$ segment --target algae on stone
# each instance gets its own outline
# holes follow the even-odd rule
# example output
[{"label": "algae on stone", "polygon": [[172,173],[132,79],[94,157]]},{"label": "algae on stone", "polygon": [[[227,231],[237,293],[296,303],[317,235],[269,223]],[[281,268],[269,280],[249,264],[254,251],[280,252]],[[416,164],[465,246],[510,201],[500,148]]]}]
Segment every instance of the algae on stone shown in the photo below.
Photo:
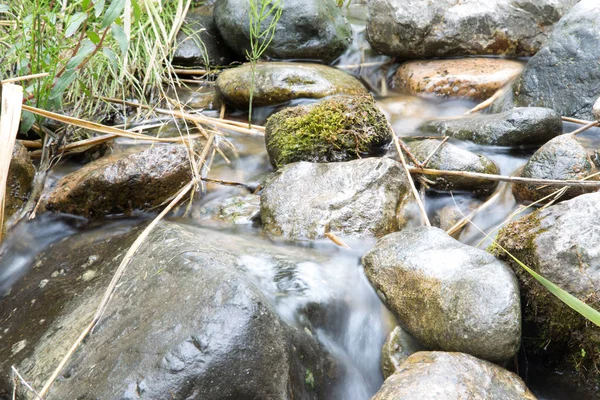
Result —
[{"label": "algae on stone", "polygon": [[270,117],[267,121],[265,139],[270,161],[274,166],[279,167],[289,163],[300,161],[320,162],[345,161],[379,153],[391,139],[391,133],[384,116],[377,107],[371,95],[362,96],[336,96],[313,104],[284,109]]}]

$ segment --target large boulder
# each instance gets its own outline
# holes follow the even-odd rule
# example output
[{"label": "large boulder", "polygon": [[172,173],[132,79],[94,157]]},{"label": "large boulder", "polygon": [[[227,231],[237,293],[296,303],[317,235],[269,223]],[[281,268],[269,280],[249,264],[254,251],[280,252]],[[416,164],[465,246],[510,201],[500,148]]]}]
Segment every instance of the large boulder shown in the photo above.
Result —
[{"label": "large boulder", "polygon": [[315,103],[285,109],[273,115],[267,120],[265,136],[266,145],[270,161],[276,167],[299,161],[320,162],[347,161],[365,156],[382,155],[384,147],[391,141],[392,134],[385,117],[378,108],[371,94],[362,96],[337,96]]},{"label": "large boulder", "polygon": [[172,63],[177,66],[202,67],[218,66],[230,64],[234,58],[232,52],[225,44],[214,22],[212,7],[200,7],[192,10],[187,13],[185,21],[176,37],[175,51],[173,55]]},{"label": "large boulder", "polygon": [[46,206],[49,210],[95,218],[111,214],[130,213],[135,210],[142,210],[159,206],[181,189],[191,178],[187,148],[182,145],[156,145],[150,148],[134,154],[110,156],[99,159],[61,178],[46,200]]},{"label": "large boulder", "polygon": [[577,0],[488,0],[484,1],[470,0],[458,2],[454,0],[370,0],[368,10],[367,29],[368,39],[373,49],[384,54],[404,58],[419,58],[476,55],[502,55],[525,56],[535,54],[546,40],[553,26],[561,17]]},{"label": "large boulder", "polygon": [[349,162],[329,163],[316,163],[300,162],[287,165],[278,171],[277,175],[267,184],[261,195],[261,217],[264,228],[273,235],[291,238],[318,238],[329,232],[336,234],[361,237],[368,236],[382,236],[398,229],[402,223],[398,212],[409,196],[409,185],[401,164],[388,158],[368,158]]},{"label": "large boulder", "polygon": [[6,229],[6,224],[15,213],[20,210],[27,201],[32,187],[35,174],[35,168],[32,163],[31,159],[25,147],[17,140],[13,150],[11,162],[9,168],[6,186],[4,216],[5,226],[0,226],[0,230]]},{"label": "large boulder", "polygon": [[594,119],[592,109],[594,104],[600,93],[600,32],[600,3],[595,0],[582,0],[567,13],[555,27],[547,43],[528,63],[521,77],[513,85],[513,89],[494,106],[498,109],[505,108],[515,105],[519,107],[526,106],[547,107],[556,110],[560,115],[590,120]]},{"label": "large boulder", "polygon": [[425,123],[420,128],[422,132],[439,134],[445,136],[450,136],[460,140],[469,140],[478,144],[506,146],[516,146],[542,144],[557,136],[562,134],[562,120],[559,114],[550,109],[544,108],[532,107],[528,108],[517,108],[497,114],[481,114],[444,120],[436,120]]},{"label": "large boulder", "polygon": [[[417,160],[421,162],[428,160],[426,167],[434,169],[454,171],[462,171],[489,174],[499,174],[500,170],[496,164],[486,157],[461,148],[451,143],[444,143],[440,140],[432,139],[426,139],[424,140],[416,140],[407,142],[407,147]],[[499,183],[484,179],[455,176],[441,177],[428,177],[428,179],[434,183],[429,184],[433,189],[445,191],[471,191],[477,194],[488,194],[494,191]]]},{"label": "large boulder", "polygon": [[[309,399],[328,398],[328,391],[337,374],[332,360],[319,344],[309,324],[300,329],[285,322],[278,316],[270,299],[259,288],[250,272],[256,262],[268,263],[286,271],[301,263],[318,263],[323,260],[310,251],[281,248],[262,241],[239,237],[195,227],[163,222],[152,232],[125,271],[100,323],[72,357],[59,376],[46,399],[162,399],[166,396],[177,399],[212,399],[237,398],[270,399]],[[0,304],[3,334],[0,338],[0,390],[12,394],[12,364],[35,388],[40,388],[74,341],[89,322],[125,252],[140,233],[139,229],[125,233],[114,228],[77,235],[54,245],[35,261],[35,268],[18,283]]]},{"label": "large boulder", "polygon": [[375,247],[364,255],[363,262],[367,276],[388,307],[398,318],[403,327],[428,349],[463,352],[488,360],[498,362],[510,359],[519,350],[521,330],[521,311],[518,284],[514,274],[508,266],[484,251],[460,243],[438,228],[430,227],[419,227],[406,229],[386,236],[379,240]]},{"label": "large boulder", "polygon": [[[275,29],[273,39],[265,51],[264,56],[277,59],[304,59],[321,60],[329,62],[334,60],[343,53],[350,43],[351,39],[351,27],[342,15],[340,9],[333,0],[287,0],[280,2],[283,9]],[[242,57],[246,57],[246,52],[250,50],[250,2],[246,0],[221,0],[215,4],[215,22],[226,43]],[[273,12],[261,25],[261,30],[266,30],[273,21]]]},{"label": "large boulder", "polygon": [[518,376],[492,363],[480,360],[467,354],[438,352],[418,352],[409,357],[400,367],[396,373],[386,380],[380,391],[371,400],[415,400],[428,399],[451,400],[474,400],[479,399],[502,400],[532,400],[536,399]]},{"label": "large boulder", "polygon": [[[571,134],[565,134],[553,139],[537,150],[520,171],[520,177],[539,179],[574,180],[582,180],[595,174],[597,170],[585,147]],[[561,187],[520,183],[514,183],[511,188],[516,199],[521,202],[534,202],[542,199],[556,192]],[[594,192],[598,188],[584,188],[570,187],[560,196],[560,200],[566,200],[584,193]],[[548,202],[554,198],[550,197],[545,201]],[[590,180],[599,180],[596,176]]]},{"label": "large boulder", "polygon": [[487,58],[462,58],[460,59],[430,60],[418,60],[405,62],[398,68],[392,80],[392,85],[394,89],[405,91],[413,94],[428,95],[434,95],[438,97],[460,97],[478,100],[484,100],[490,97],[498,90],[517,76],[522,72],[524,64],[514,60]]},{"label": "large boulder", "polygon": [[243,109],[247,109],[249,104],[251,87],[254,85],[253,102],[253,106],[266,106],[282,104],[295,99],[318,99],[337,94],[360,95],[368,93],[362,83],[352,76],[340,70],[327,66],[315,64],[280,62],[256,63],[254,84],[252,82],[252,64],[245,64],[236,68],[229,69],[221,73],[216,82],[216,87],[218,92],[228,104]]},{"label": "large boulder", "polygon": [[573,374],[590,378],[590,384],[597,389],[600,376],[596,367],[600,362],[600,328],[584,318],[549,292],[500,248],[501,246],[522,262],[564,290],[583,301],[595,309],[600,311],[600,298],[598,291],[600,284],[600,192],[583,195],[540,210],[510,223],[500,231],[496,240],[500,246],[493,246],[494,252],[508,261],[517,273],[521,286],[521,292],[524,297],[524,345],[528,353],[542,356],[549,363],[564,373],[569,371]]}]

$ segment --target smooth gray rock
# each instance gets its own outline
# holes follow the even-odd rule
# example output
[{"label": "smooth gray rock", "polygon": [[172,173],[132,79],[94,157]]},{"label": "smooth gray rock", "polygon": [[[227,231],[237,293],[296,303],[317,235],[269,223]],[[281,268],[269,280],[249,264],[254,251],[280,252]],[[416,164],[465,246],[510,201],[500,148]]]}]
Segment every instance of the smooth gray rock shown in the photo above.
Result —
[{"label": "smooth gray rock", "polygon": [[[520,173],[521,177],[540,179],[575,180],[581,180],[594,174],[597,170],[585,147],[571,134],[565,134],[551,140],[535,152],[522,169]],[[521,202],[535,202],[555,192],[560,188],[555,186],[535,185],[518,183],[514,183],[511,188],[516,199]],[[584,193],[592,192],[598,190],[593,188],[582,188],[570,187],[559,199],[566,200]],[[590,180],[599,180],[596,176]]]},{"label": "smooth gray rock", "polygon": [[214,22],[212,7],[200,7],[189,11],[183,24],[176,38],[175,50],[172,62],[174,65],[190,67],[203,67],[229,65],[234,59],[233,53],[224,42]]},{"label": "smooth gray rock", "polygon": [[[319,262],[320,258],[307,249],[299,250],[274,246],[263,240],[254,240],[190,226],[162,222],[150,235],[125,271],[100,323],[73,356],[50,391],[47,399],[165,399],[165,395],[177,399],[207,399],[244,398],[286,400],[328,398],[327,389],[335,376],[332,361],[309,331],[292,327],[278,316],[270,300],[257,286],[250,272],[247,258],[278,264],[285,268],[304,262]],[[54,245],[37,260],[34,269],[18,283],[0,305],[3,334],[0,340],[0,391],[12,393],[11,365],[15,365],[34,387],[40,388],[79,334],[88,323],[125,252],[140,233],[139,229],[127,233],[115,228],[79,234]]]},{"label": "smooth gray rock", "polygon": [[382,349],[381,364],[383,374],[385,379],[397,372],[404,361],[411,355],[419,351],[425,350],[425,348],[411,335],[399,326],[396,326],[387,337]]},{"label": "smooth gray rock", "polygon": [[[600,309],[600,298],[597,291],[600,286],[600,192],[582,195],[538,211],[512,222],[499,232],[497,242],[515,257],[564,290],[583,301],[596,310]],[[503,251],[497,246],[493,251],[506,260],[516,271],[524,298],[524,319],[527,323],[523,341],[527,351],[538,356],[542,356],[547,364],[578,380],[585,378],[597,395],[597,385],[600,375],[594,367],[600,359],[600,328],[584,318],[551,294]],[[548,344],[542,347],[539,343]]]},{"label": "smooth gray rock", "polygon": [[[283,11],[276,27],[273,39],[264,54],[267,58],[282,59],[305,59],[322,60],[328,62],[333,61],[343,53],[350,43],[352,31],[350,26],[341,13],[340,9],[333,0],[286,0],[281,2],[283,7]],[[251,3],[247,0],[219,0],[215,6],[215,22],[225,41],[239,56],[246,57],[246,53],[250,48],[249,10]],[[266,29],[271,21],[271,16],[263,22],[262,29]]]},{"label": "smooth gray rock", "polygon": [[519,350],[521,330],[521,311],[518,285],[514,274],[508,266],[484,251],[460,243],[438,228],[430,227],[420,227],[406,229],[383,237],[363,258],[365,273],[388,307],[397,317],[402,326],[428,349],[463,352],[491,361],[498,362],[510,359]]},{"label": "smooth gray rock", "polygon": [[367,35],[371,46],[380,53],[403,58],[418,58],[475,55],[502,55],[525,56],[535,54],[546,40],[553,26],[561,17],[578,0],[469,0],[457,2],[456,0],[370,0],[368,4]]},{"label": "smooth gray rock", "polygon": [[470,140],[477,144],[507,146],[514,146],[542,144],[557,136],[562,134],[562,123],[561,116],[553,110],[545,108],[529,107],[531,108],[518,108],[495,114],[482,114],[446,120],[438,120],[425,123],[420,128],[423,132],[436,133],[445,136],[450,136],[460,140]]},{"label": "smooth gray rock", "polygon": [[[427,168],[455,171],[463,171],[490,174],[499,174],[499,168],[495,163],[486,157],[458,147],[452,144],[447,142],[443,144],[441,140],[429,139],[423,140],[414,140],[407,143],[408,148],[418,161],[423,162],[433,153],[427,164]],[[494,191],[499,183],[483,179],[478,179],[455,176],[450,176],[446,177],[442,176],[436,177],[428,176],[427,178],[435,183],[431,184],[432,189],[446,191],[471,191],[477,194],[488,194]]]},{"label": "smooth gray rock", "polygon": [[[253,99],[253,106],[268,106],[282,104],[295,99],[318,99],[338,94],[357,95],[367,94],[368,92],[361,82],[352,76],[338,69],[322,65],[316,64],[281,62],[262,62],[256,64]],[[239,67],[228,69],[220,74],[216,82],[216,87],[218,92],[228,104],[244,110],[248,108],[252,83],[252,64],[245,64]]]},{"label": "smooth gray rock", "polygon": [[386,380],[380,391],[371,400],[420,400],[425,399],[448,400],[466,399],[515,400],[535,400],[536,398],[517,375],[502,368],[492,363],[480,360],[467,354],[438,352],[418,352],[409,357],[400,367],[399,371]]},{"label": "smooth gray rock", "polygon": [[567,13],[555,27],[547,43],[528,63],[520,79],[513,84],[513,89],[502,99],[498,100],[497,108],[531,106],[552,108],[563,116],[593,120],[592,108],[600,92],[600,27],[600,3],[596,0],[582,0]]},{"label": "smooth gray rock", "polygon": [[273,235],[291,238],[306,238],[313,239],[323,237],[328,231],[336,234],[359,237],[370,236],[382,236],[398,229],[401,222],[398,213],[410,194],[409,184],[401,165],[397,162],[387,158],[367,158],[348,162],[330,163],[317,163],[301,162],[289,164],[282,168],[264,189],[261,195],[261,217],[264,228]]}]

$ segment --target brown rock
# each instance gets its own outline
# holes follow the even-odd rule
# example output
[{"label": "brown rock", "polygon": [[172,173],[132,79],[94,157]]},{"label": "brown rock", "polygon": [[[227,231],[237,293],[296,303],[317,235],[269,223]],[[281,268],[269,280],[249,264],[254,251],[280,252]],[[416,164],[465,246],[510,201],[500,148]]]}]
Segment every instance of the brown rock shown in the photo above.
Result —
[{"label": "brown rock", "polygon": [[79,215],[91,218],[95,218],[110,214],[129,213],[134,210],[147,209],[161,205],[187,183],[191,177],[187,149],[181,145],[172,145],[160,146],[156,145],[143,151],[125,156],[121,155],[106,157],[93,162],[78,170],[63,177],[48,197],[45,207],[50,210]]},{"label": "brown rock", "polygon": [[521,73],[523,66],[521,62],[503,59],[481,58],[465,58],[461,59],[431,60],[410,61],[403,64],[397,70],[392,82],[392,88],[407,91],[414,94],[431,94],[442,97],[464,97],[476,100],[483,100],[489,98],[499,89]]},{"label": "brown rock", "polygon": [[35,173],[35,169],[26,149],[21,143],[17,141],[13,150],[11,163],[9,169],[6,194],[6,200],[4,212],[5,222],[23,206],[27,202],[32,186]]}]

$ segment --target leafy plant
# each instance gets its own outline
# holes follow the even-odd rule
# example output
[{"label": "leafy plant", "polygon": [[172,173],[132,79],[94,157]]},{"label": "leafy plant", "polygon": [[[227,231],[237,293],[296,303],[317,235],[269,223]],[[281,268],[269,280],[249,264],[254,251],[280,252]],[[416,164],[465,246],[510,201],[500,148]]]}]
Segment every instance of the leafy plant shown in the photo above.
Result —
[{"label": "leafy plant", "polygon": [[255,87],[256,65],[273,40],[276,28],[283,11],[283,0],[249,0],[249,19],[250,41],[250,49],[247,53],[247,59],[252,63],[252,71],[249,101],[249,126],[251,126],[252,116],[252,106]]}]

